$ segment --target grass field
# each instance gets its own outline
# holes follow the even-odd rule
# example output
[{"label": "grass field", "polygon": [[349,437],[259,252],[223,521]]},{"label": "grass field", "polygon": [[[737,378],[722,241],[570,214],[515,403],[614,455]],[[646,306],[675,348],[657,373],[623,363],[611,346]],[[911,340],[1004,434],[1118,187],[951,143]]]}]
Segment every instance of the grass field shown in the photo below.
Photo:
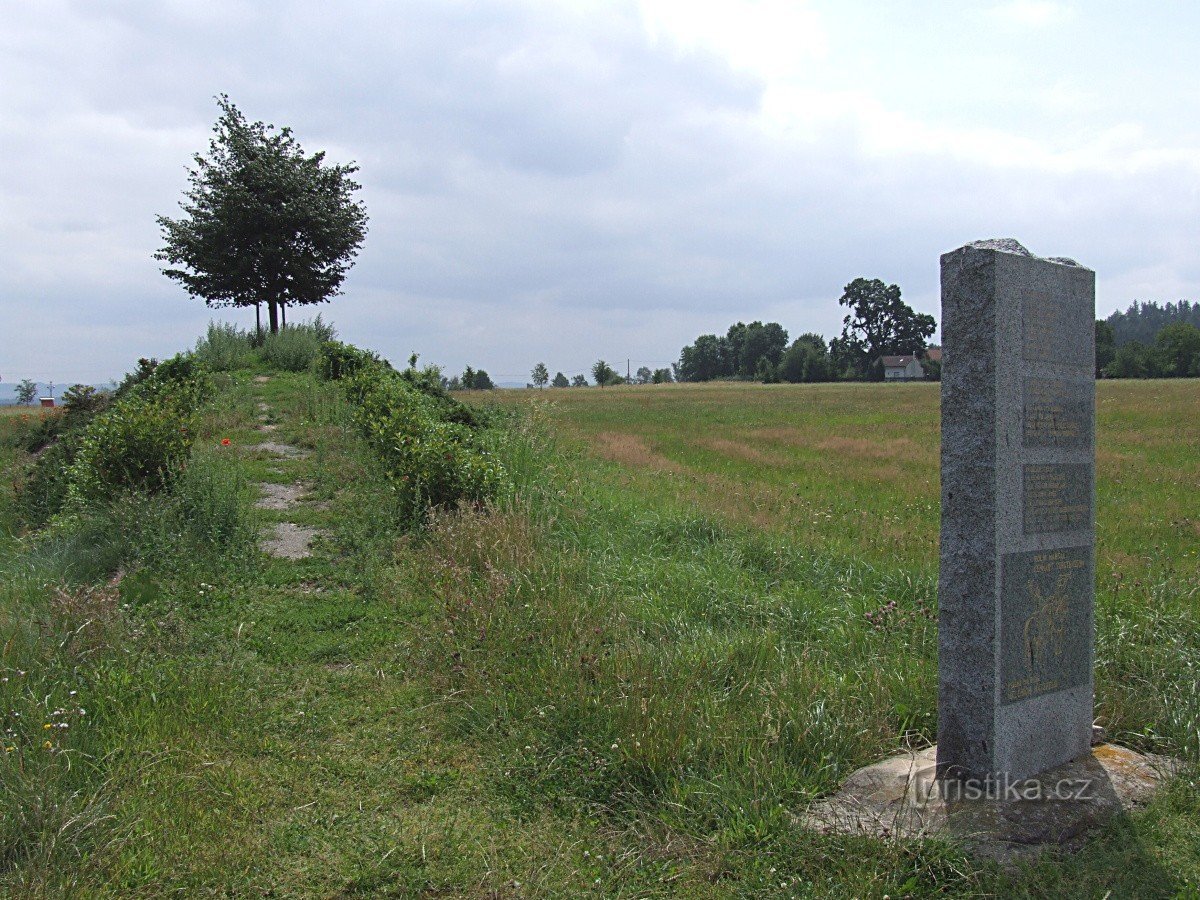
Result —
[{"label": "grass field", "polygon": [[[500,405],[509,423],[491,437],[517,487],[501,504],[437,515],[419,535],[399,529],[390,489],[352,428],[337,390],[304,374],[276,374],[264,385],[243,373],[206,413],[189,477],[187,517],[116,515],[105,528],[122,534],[116,561],[68,576],[64,561],[87,543],[49,546],[10,538],[0,563],[6,676],[0,699],[10,710],[86,706],[92,718],[62,734],[62,754],[5,756],[6,817],[0,883],[11,895],[529,897],[1193,896],[1200,879],[1200,791],[1188,773],[1138,816],[1111,825],[1080,855],[1009,874],[972,862],[952,847],[814,835],[796,826],[795,814],[862,764],[932,739],[936,726],[937,391],[934,385],[779,386],[719,385],[472,394],[471,402]],[[1098,713],[1119,741],[1200,760],[1200,619],[1197,615],[1200,383],[1176,381],[1099,385]],[[311,481],[321,502],[301,514],[328,533],[309,561],[274,561],[207,535],[205,522],[238,535],[279,515],[250,508],[252,481]],[[277,462],[249,452],[258,404],[267,404],[279,438],[313,449],[311,458]],[[69,636],[98,609],[106,625],[82,651]]]}]

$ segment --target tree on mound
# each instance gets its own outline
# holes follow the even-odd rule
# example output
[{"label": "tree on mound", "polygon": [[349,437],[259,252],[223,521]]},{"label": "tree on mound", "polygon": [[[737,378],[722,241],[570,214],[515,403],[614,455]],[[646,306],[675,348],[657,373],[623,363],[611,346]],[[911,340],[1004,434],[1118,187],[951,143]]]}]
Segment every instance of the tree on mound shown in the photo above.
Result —
[{"label": "tree on mound", "polygon": [[358,165],[327,165],[322,151],[307,156],[288,128],[249,122],[225,94],[217,98],[221,113],[214,128],[208,155],[195,154],[180,218],[157,217],[165,244],[154,257],[170,265],[161,271],[211,306],[267,307],[271,332],[286,324],[286,307],[321,303],[336,295],[366,235],[366,207],[352,196],[361,186],[351,178]]}]

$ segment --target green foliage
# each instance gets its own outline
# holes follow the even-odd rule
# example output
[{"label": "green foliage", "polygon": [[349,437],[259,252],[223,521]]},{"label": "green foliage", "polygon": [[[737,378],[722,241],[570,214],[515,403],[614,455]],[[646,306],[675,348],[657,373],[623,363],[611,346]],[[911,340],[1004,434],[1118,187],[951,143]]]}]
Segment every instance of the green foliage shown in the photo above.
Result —
[{"label": "green foliage", "polygon": [[571,382],[571,387],[586,387],[590,385],[585,375],[581,373],[572,377]]},{"label": "green foliage", "polygon": [[544,388],[549,381],[549,376],[548,371],[544,363],[538,362],[534,367],[531,373],[532,383],[539,388]]},{"label": "green foliage", "polygon": [[818,334],[808,333],[796,339],[783,355],[779,365],[778,374],[779,380],[791,383],[808,383],[830,381],[833,376],[829,353],[824,339]]},{"label": "green foliage", "polygon": [[210,322],[205,336],[197,341],[194,353],[195,358],[213,372],[226,372],[248,367],[253,364],[255,357],[254,334],[242,329],[231,323],[222,323]]},{"label": "green foliage", "polygon": [[312,322],[288,326],[265,337],[260,353],[265,362],[274,367],[286,371],[306,371],[316,362],[322,351],[322,346],[335,338],[336,334],[332,324],[325,323],[319,314]]},{"label": "green foliage", "polygon": [[617,373],[603,359],[595,361],[591,369],[591,374],[596,385],[602,387],[616,383],[618,378]]},{"label": "green foliage", "polygon": [[555,377],[551,383],[552,387],[561,388],[568,387],[570,383],[566,376],[560,371],[555,373]]},{"label": "green foliage", "polygon": [[1190,377],[1200,376],[1200,328],[1188,323],[1179,322],[1162,327],[1155,338],[1155,348],[1161,373],[1166,377]]},{"label": "green foliage", "polygon": [[126,491],[154,492],[162,490],[174,480],[182,470],[192,446],[194,414],[213,389],[211,376],[190,357],[180,355],[165,361],[158,366],[154,374],[87,426],[67,474],[69,505],[92,506],[109,501]]},{"label": "green foliage", "polygon": [[1115,358],[1116,353],[1115,334],[1113,327],[1107,322],[1103,320],[1096,320],[1095,327],[1095,368],[1096,376],[1099,377]]},{"label": "green foliage", "polygon": [[97,390],[93,385],[75,384],[65,390],[61,398],[63,407],[69,412],[77,415],[98,412],[106,406],[109,400],[109,393]]},{"label": "green foliage", "polygon": [[147,380],[151,377],[159,364],[157,359],[151,358],[140,358],[134,371],[126,374],[113,395],[113,400],[120,400],[138,385]]},{"label": "green foliage", "polygon": [[1173,303],[1142,302],[1134,301],[1126,311],[1113,313],[1104,321],[1112,329],[1113,341],[1118,347],[1135,340],[1147,345],[1153,343],[1159,331],[1168,325],[1182,323],[1200,327],[1200,304],[1184,300]]},{"label": "green foliage", "polygon": [[351,178],[358,166],[325,164],[323,151],[307,156],[289,129],[248,121],[226,95],[217,98],[220,111],[207,157],[196,153],[180,218],[157,217],[165,244],[154,258],[169,264],[162,272],[211,306],[250,306],[267,303],[272,333],[278,331],[280,308],[320,303],[336,295],[366,235],[366,207],[352,198],[360,186]]},{"label": "green foliage", "polygon": [[[787,346],[788,333],[780,324],[755,321],[748,325],[741,322],[732,325],[723,337],[711,334],[698,336],[694,344],[682,348],[678,370],[678,380],[698,382],[721,378],[761,379],[760,374],[772,371],[777,367]],[[771,368],[760,367],[764,359]]]},{"label": "green foliage", "polygon": [[179,473],[191,447],[191,418],[180,405],[140,396],[125,402],[92,424],[85,435],[68,475],[70,497],[87,504],[94,504],[112,499],[124,490],[158,491],[162,489]]},{"label": "green foliage", "polygon": [[[430,507],[453,506],[461,502],[478,502],[498,495],[507,484],[507,475],[498,460],[480,444],[474,433],[479,419],[471,410],[450,397],[442,385],[440,371],[435,367],[398,372],[372,356],[343,345],[325,344],[323,371],[336,371],[344,392],[354,405],[354,422],[382,461],[384,469],[396,492],[406,517],[413,523],[421,521]],[[468,371],[476,382],[480,373]]]},{"label": "green foliage", "polygon": [[1113,359],[1105,368],[1104,373],[1109,378],[1139,378],[1156,377],[1158,373],[1157,361],[1151,349],[1138,341],[1130,341],[1116,349]]},{"label": "green foliage", "polygon": [[24,405],[32,405],[37,398],[38,394],[38,387],[37,383],[30,379],[26,378],[19,382],[16,388],[15,395],[17,403]]},{"label": "green foliage", "polygon": [[655,369],[652,376],[652,383],[657,384],[673,383],[672,373],[670,368],[665,367]]},{"label": "green foliage", "polygon": [[779,383],[780,379],[777,367],[765,358],[760,358],[757,369],[755,373],[755,380],[765,384],[774,384]]},{"label": "green foliage", "polygon": [[[1160,328],[1152,345],[1148,346],[1137,340],[1131,340],[1116,347],[1114,352],[1109,344],[1108,363],[1103,366],[1102,375],[1111,378],[1167,378],[1200,376],[1200,329],[1190,323],[1177,321]],[[1097,323],[1097,365],[1101,360],[1101,345],[1099,341],[1102,323]]]},{"label": "green foliage", "polygon": [[377,354],[340,342],[330,340],[321,344],[318,369],[320,376],[326,380],[334,381],[351,376],[363,367],[378,365],[390,368],[390,364],[380,358]]},{"label": "green foliage", "polygon": [[850,311],[844,318],[842,335],[836,342],[835,355],[860,377],[872,375],[871,368],[881,356],[919,353],[925,349],[926,342],[936,329],[936,322],[932,315],[917,313],[902,301],[899,285],[886,285],[879,279],[857,278],[846,286],[838,304],[848,307]]},{"label": "green foliage", "polygon": [[934,381],[940,381],[942,365],[941,359],[933,359],[927,355],[920,357],[920,363],[927,379]]},{"label": "green foliage", "polygon": [[[746,325],[739,322],[730,328],[727,335],[730,353],[731,374],[741,378],[761,380],[760,373],[772,371],[778,365],[781,357],[788,344],[788,331],[777,323],[756,321]],[[764,360],[770,365],[766,369],[760,365]]]}]

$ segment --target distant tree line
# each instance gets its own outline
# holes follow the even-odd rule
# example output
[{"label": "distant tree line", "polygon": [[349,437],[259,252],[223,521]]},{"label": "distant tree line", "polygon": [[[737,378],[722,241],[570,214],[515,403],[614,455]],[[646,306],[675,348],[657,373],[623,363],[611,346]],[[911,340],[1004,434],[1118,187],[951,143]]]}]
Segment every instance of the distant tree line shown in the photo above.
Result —
[{"label": "distant tree line", "polygon": [[789,334],[779,323],[757,321],[747,324],[739,322],[729,328],[725,335],[705,334],[683,348],[676,369],[677,380],[695,382],[723,379],[757,380],[767,383],[883,379],[882,356],[913,354],[921,359],[928,376],[936,378],[941,371],[937,364],[925,358],[927,342],[937,328],[933,316],[916,312],[902,301],[900,288],[877,279],[858,278],[846,286],[838,304],[848,308],[841,335],[828,342],[820,335],[809,331],[788,344]]},{"label": "distant tree line", "polygon": [[[798,383],[884,379],[883,357],[914,355],[928,379],[939,380],[941,364],[937,345],[927,343],[937,328],[934,316],[916,312],[902,300],[900,286],[877,279],[857,278],[846,286],[838,302],[847,309],[840,335],[828,341],[818,333],[808,332],[789,342],[789,333],[779,322],[734,323],[723,335],[704,334],[682,349],[677,363],[661,368],[639,367],[632,378],[622,377],[602,358],[591,366],[592,383],[583,373],[569,377],[559,370],[552,378],[544,362],[534,365],[528,388],[663,384],[674,382],[703,382],[719,379]],[[1172,304],[1139,303],[1096,322],[1096,372],[1098,377],[1198,377],[1200,368],[1200,305],[1184,301]],[[486,389],[494,387],[486,372],[469,368],[460,376],[448,380],[449,389]],[[1147,343],[1138,339],[1152,327]]]},{"label": "distant tree line", "polygon": [[[651,369],[646,366],[639,367],[633,377],[629,378],[619,375],[604,359],[599,359],[591,366],[591,374],[596,386],[602,387],[626,384],[640,385],[670,383],[675,380],[670,368]],[[577,374],[570,378],[559,370],[551,380],[547,366],[539,361],[531,372],[531,382],[527,384],[528,388],[543,388],[548,385],[554,388],[579,387],[587,387],[591,384],[585,374]]]},{"label": "distant tree line", "polygon": [[1200,328],[1200,304],[1183,300],[1175,303],[1168,302],[1160,305],[1156,302],[1144,302],[1134,301],[1125,312],[1117,311],[1108,316],[1104,321],[1112,329],[1115,346],[1120,347],[1134,341],[1147,345],[1153,344],[1162,328],[1169,325],[1184,323]]},{"label": "distant tree line", "polygon": [[1096,323],[1096,373],[1098,377],[1117,378],[1151,378],[1200,377],[1200,328],[1190,323],[1178,321],[1161,327],[1148,345],[1134,339],[1118,346],[1114,327],[1107,322],[1099,319]]},{"label": "distant tree line", "polygon": [[489,390],[494,389],[495,385],[486,371],[482,369],[477,370],[468,365],[464,370],[461,376],[453,376],[445,380],[444,387],[448,390]]}]

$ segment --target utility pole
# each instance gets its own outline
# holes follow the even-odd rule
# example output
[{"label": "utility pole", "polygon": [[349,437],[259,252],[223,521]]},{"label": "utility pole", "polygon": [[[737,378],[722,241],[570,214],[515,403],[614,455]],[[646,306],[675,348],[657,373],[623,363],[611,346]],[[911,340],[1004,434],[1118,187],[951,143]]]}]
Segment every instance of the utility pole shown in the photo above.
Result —
[{"label": "utility pole", "polygon": [[626,382],[627,384],[631,383],[630,364],[630,360],[631,359],[627,358],[627,375]]}]

